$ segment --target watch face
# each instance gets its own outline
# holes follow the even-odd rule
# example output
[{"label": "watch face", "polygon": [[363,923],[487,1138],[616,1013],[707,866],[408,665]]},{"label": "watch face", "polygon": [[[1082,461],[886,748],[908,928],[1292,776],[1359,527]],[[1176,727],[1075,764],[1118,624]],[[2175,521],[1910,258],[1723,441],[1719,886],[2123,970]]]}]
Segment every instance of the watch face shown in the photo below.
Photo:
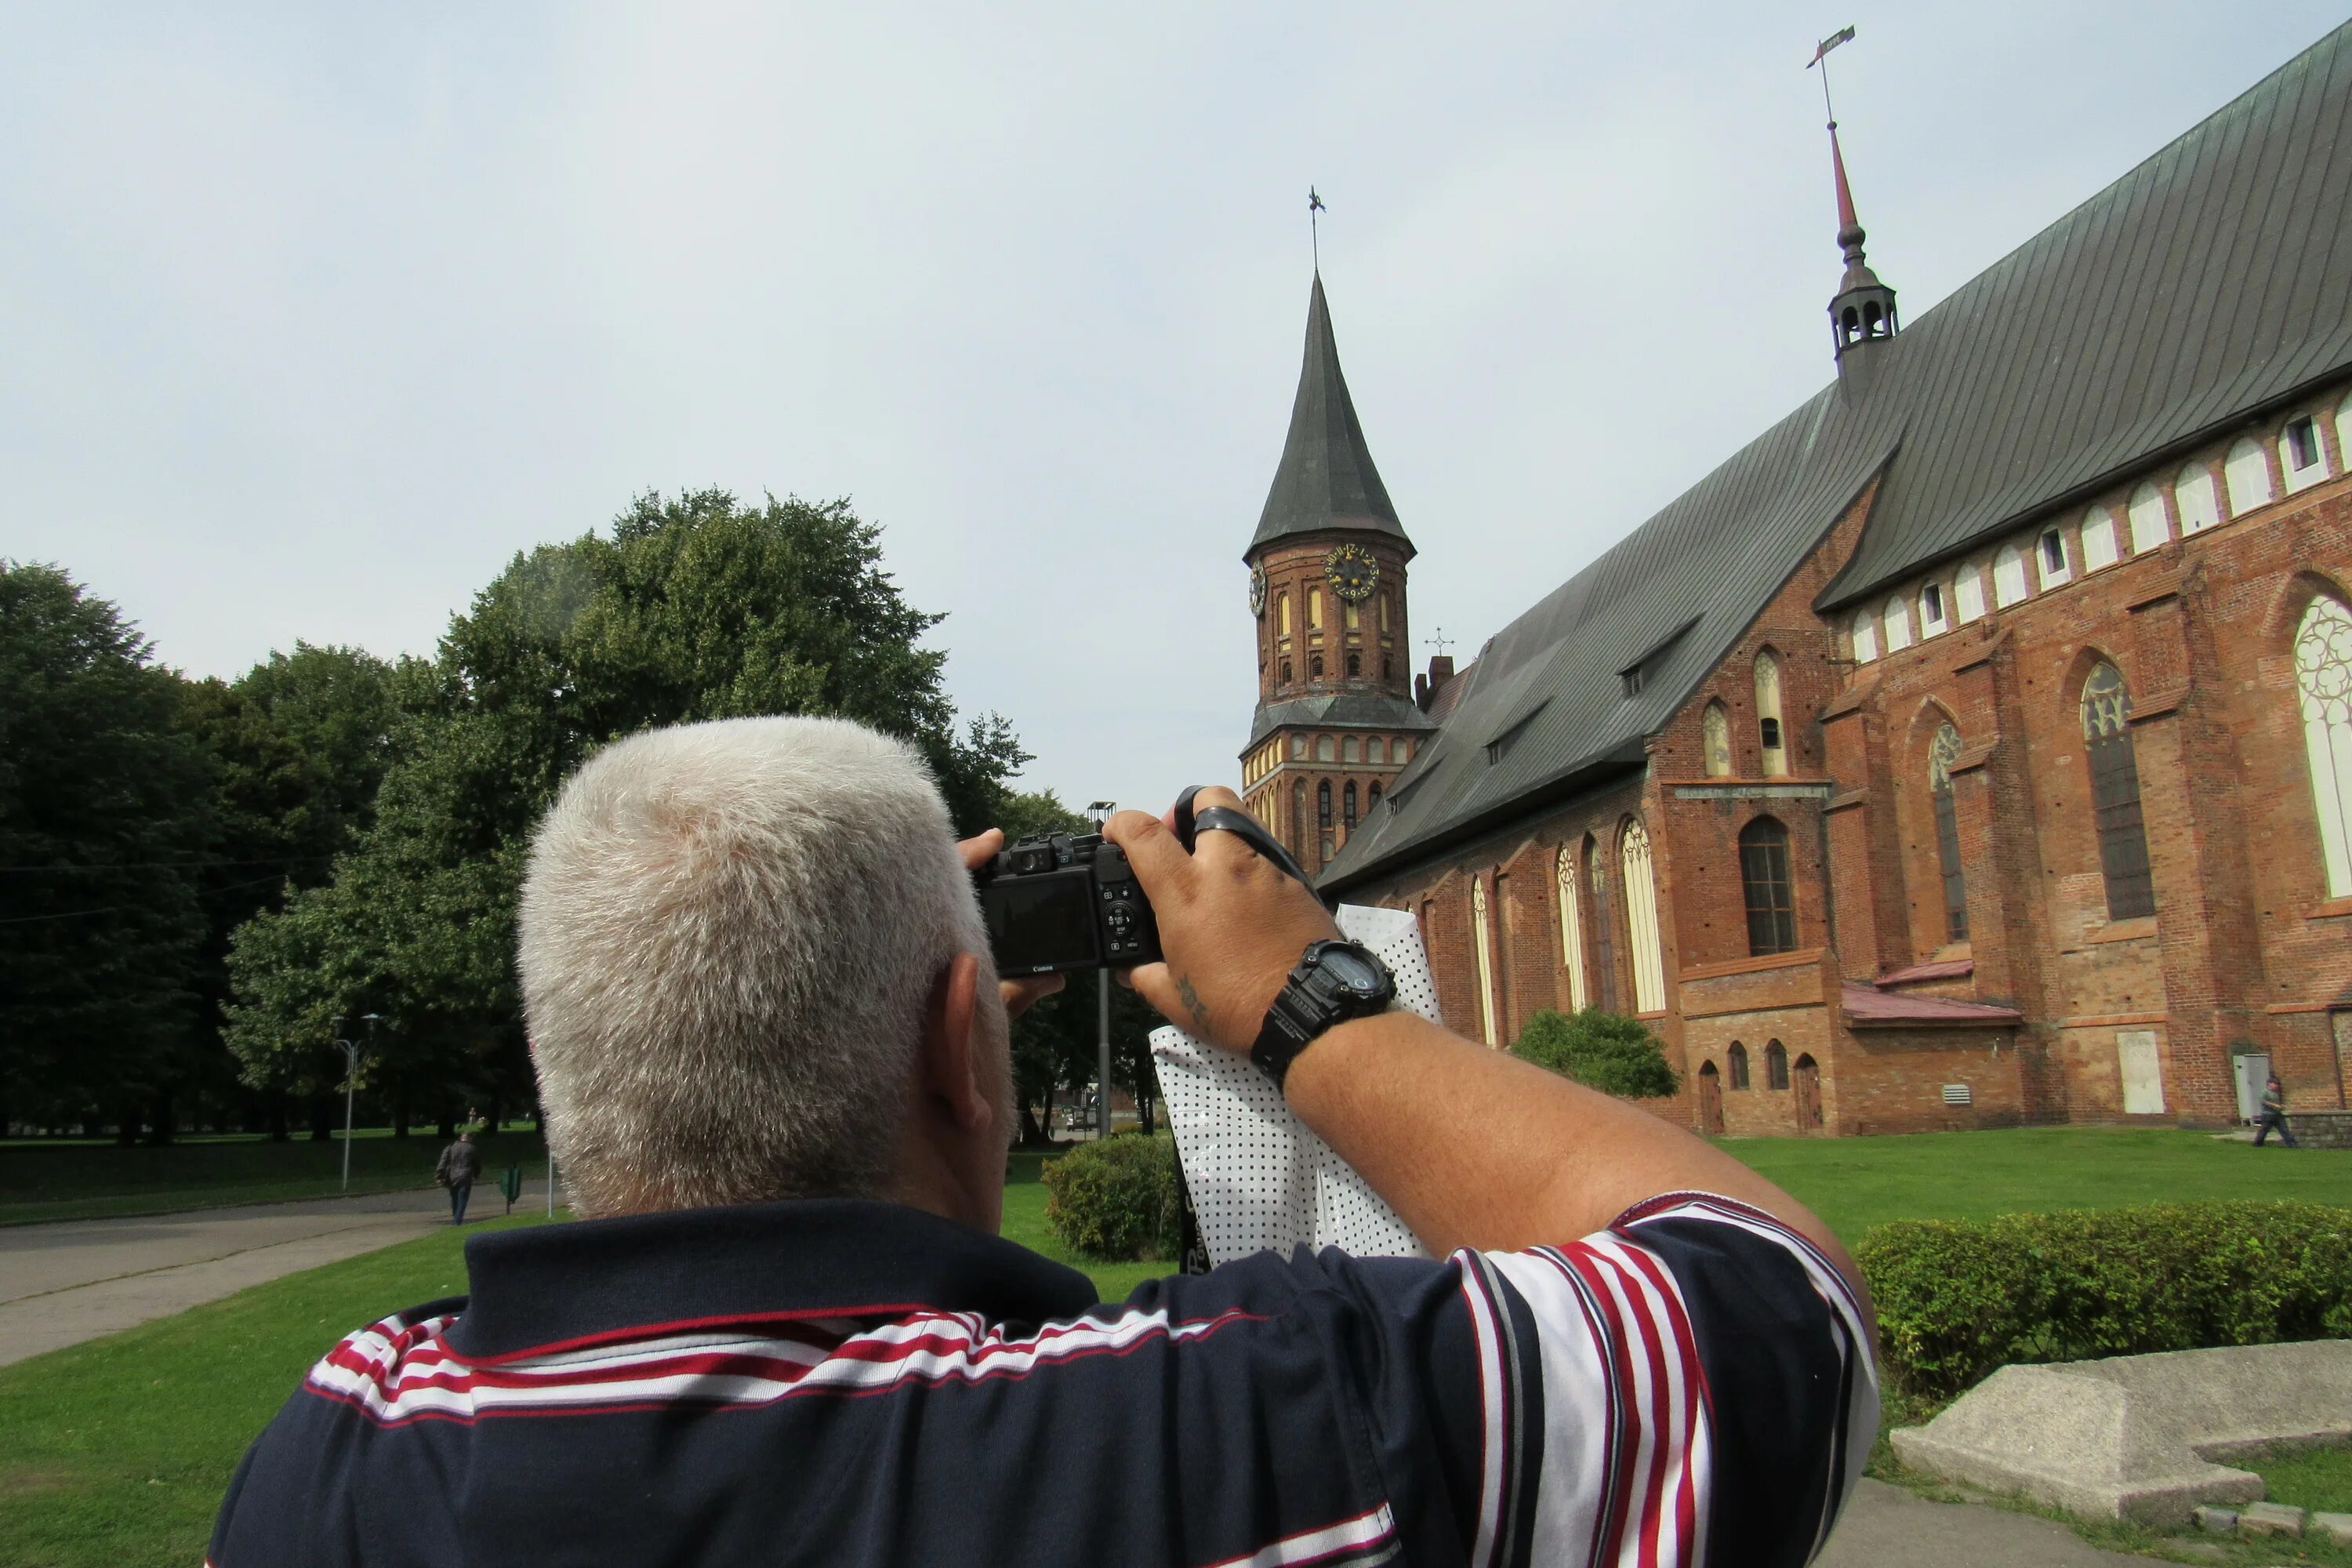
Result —
[{"label": "watch face", "polygon": [[1248,595],[1250,607],[1254,616],[1263,617],[1266,597],[1266,580],[1262,567],[1254,565],[1250,572]]},{"label": "watch face", "polygon": [[1351,542],[1334,547],[1326,556],[1326,574],[1339,597],[1352,603],[1360,602],[1370,595],[1378,583],[1379,566],[1377,560],[1362,546]]},{"label": "watch face", "polygon": [[1318,965],[1351,992],[1367,996],[1378,994],[1383,978],[1363,957],[1343,946],[1325,949]]}]

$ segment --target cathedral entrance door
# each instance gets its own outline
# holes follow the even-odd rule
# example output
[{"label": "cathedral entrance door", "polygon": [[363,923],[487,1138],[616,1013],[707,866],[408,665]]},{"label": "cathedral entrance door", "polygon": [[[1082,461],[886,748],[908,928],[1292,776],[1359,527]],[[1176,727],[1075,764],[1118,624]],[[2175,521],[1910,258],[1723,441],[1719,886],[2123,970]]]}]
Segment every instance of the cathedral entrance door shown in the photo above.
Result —
[{"label": "cathedral entrance door", "polygon": [[1800,1057],[1792,1066],[1791,1076],[1796,1122],[1799,1131],[1808,1133],[1820,1131],[1823,1124],[1819,1070],[1816,1061],[1808,1054]]},{"label": "cathedral entrance door", "polygon": [[1710,1136],[1720,1136],[1725,1131],[1719,1077],[1715,1064],[1710,1061],[1703,1064],[1697,1078],[1697,1098],[1702,1133]]}]

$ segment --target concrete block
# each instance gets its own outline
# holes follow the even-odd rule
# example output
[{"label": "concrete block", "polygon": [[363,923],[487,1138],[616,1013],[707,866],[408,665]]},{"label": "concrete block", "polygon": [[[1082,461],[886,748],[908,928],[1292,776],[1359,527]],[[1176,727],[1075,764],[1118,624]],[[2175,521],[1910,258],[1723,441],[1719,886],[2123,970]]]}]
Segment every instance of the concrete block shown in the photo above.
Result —
[{"label": "concrete block", "polygon": [[2344,1545],[2352,1545],[2352,1513],[2336,1512],[2317,1512],[2307,1516],[2307,1530],[2310,1534]]},{"label": "concrete block", "polygon": [[2305,1510],[2300,1508],[2263,1501],[2250,1504],[2242,1511],[2239,1522],[2241,1534],[2280,1536],[2300,1539],[2305,1532]]},{"label": "concrete block", "polygon": [[2210,1533],[2234,1535],[2237,1531],[2240,1517],[2237,1510],[2216,1505],[2198,1505],[2192,1511],[2192,1518],[2197,1527]]},{"label": "concrete block", "polygon": [[1897,1457],[1912,1468],[1996,1490],[2020,1493],[2085,1517],[2126,1518],[2156,1525],[2184,1526],[2199,1503],[2233,1507],[2258,1501],[2264,1492],[2259,1477],[2225,1462],[2272,1444],[2352,1438],[2352,1341],[2330,1341],[2174,1352],[2052,1365],[2003,1367],[1925,1426],[1899,1429],[1891,1436]]}]

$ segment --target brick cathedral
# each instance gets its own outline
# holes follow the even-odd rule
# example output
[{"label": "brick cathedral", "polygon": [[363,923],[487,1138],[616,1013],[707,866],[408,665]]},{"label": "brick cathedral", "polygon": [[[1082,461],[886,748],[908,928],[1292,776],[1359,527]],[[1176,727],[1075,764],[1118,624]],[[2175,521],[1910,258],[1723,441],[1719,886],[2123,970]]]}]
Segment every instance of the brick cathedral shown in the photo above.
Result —
[{"label": "brick cathedral", "polygon": [[1247,553],[1260,695],[1242,763],[1246,802],[1338,895],[1418,912],[1449,1024],[1506,1047],[1537,1009],[1602,1006],[1643,1016],[1685,1082],[1664,1113],[1709,1132],[1862,1133],[2069,1121],[2226,1123],[2270,1067],[2299,1109],[2345,1108],[2352,1052],[2352,34],[2347,24],[1910,322],[1868,262],[1833,126],[1830,144],[1843,270],[1829,306],[1835,378],[1490,638],[1457,675],[1444,657],[1409,683],[1409,536],[1379,476],[1343,377],[1320,277],[1310,299],[1304,367],[1275,481]]}]

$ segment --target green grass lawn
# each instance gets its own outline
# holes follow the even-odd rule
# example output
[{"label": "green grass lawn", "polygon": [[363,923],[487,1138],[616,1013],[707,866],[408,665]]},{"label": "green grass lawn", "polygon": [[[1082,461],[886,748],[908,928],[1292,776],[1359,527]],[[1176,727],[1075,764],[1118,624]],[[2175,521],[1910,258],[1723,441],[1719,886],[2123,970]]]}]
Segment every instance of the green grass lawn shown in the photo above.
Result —
[{"label": "green grass lawn", "polygon": [[2352,1513],[2352,1447],[2341,1444],[2287,1451],[2231,1462],[2236,1468],[2250,1469],[2263,1478],[2269,1500],[2302,1507],[2313,1512]]},{"label": "green grass lawn", "polygon": [[[280,1279],[168,1320],[0,1369],[0,1568],[142,1568],[198,1563],[221,1492],[241,1453],[319,1354],[340,1335],[386,1312],[465,1289],[459,1234],[442,1231],[374,1254]],[[2287,1197],[2352,1202],[2352,1154],[2313,1152],[2276,1154],[2179,1131],[2056,1129],[1835,1141],[1734,1141],[1725,1146],[1785,1185],[1849,1239],[1871,1225],[1903,1215],[1974,1216],[2020,1210],[2208,1197]],[[2352,1454],[2340,1450],[2260,1463],[2275,1497],[2308,1507],[2352,1508]],[[1015,1155],[1005,1198],[1003,1234],[1052,1258],[1076,1263],[1045,1227],[1038,1155]],[[1106,1300],[1118,1300],[1160,1264],[1082,1264]],[[433,1139],[414,1140],[429,1167]],[[2150,1546],[2113,1536],[2101,1544]],[[197,1155],[202,1144],[164,1153]]]},{"label": "green grass lawn", "polygon": [[[90,1218],[335,1195],[341,1189],[343,1144],[339,1131],[332,1141],[273,1142],[259,1134],[187,1138],[166,1147],[120,1147],[100,1141],[0,1140],[0,1225],[53,1219]],[[388,1129],[359,1129],[352,1142],[351,1192],[362,1193],[427,1187],[443,1142],[428,1125],[404,1140],[393,1137]],[[482,1142],[486,1179],[494,1186],[497,1173],[520,1161],[529,1173],[543,1169],[544,1147],[535,1130],[509,1127]]]}]

